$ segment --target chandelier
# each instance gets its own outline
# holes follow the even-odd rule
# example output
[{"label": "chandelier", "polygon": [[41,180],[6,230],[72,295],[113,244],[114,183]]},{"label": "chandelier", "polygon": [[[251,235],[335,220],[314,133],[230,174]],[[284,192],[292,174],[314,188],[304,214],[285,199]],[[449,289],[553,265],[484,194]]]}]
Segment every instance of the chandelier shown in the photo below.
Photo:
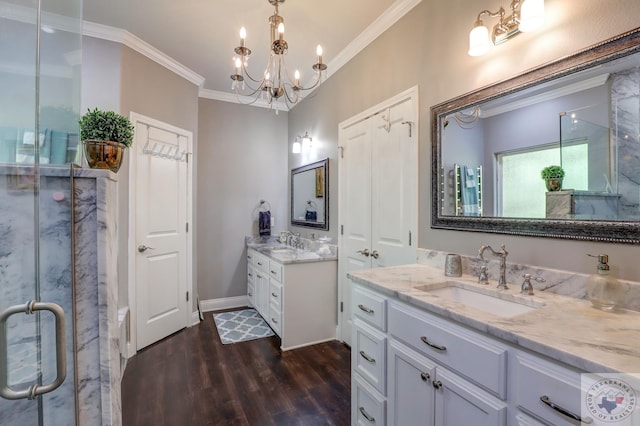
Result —
[{"label": "chandelier", "polygon": [[302,99],[301,92],[311,90],[317,87],[322,78],[322,72],[327,69],[327,65],[322,62],[322,48],[319,44],[316,49],[317,61],[312,67],[315,73],[315,80],[312,85],[305,87],[300,85],[301,73],[295,69],[292,80],[285,63],[285,59],[288,49],[288,45],[284,38],[284,20],[279,14],[279,5],[283,4],[286,0],[268,0],[275,9],[274,13],[269,17],[270,33],[270,49],[268,62],[261,78],[255,78],[248,73],[248,61],[252,51],[246,45],[246,31],[243,26],[240,31],[240,45],[234,49],[234,54],[235,73],[231,75],[232,86],[241,104],[240,97],[255,98],[246,104],[252,104],[260,100],[267,103],[270,108],[274,108],[274,102],[283,101],[288,110]]}]

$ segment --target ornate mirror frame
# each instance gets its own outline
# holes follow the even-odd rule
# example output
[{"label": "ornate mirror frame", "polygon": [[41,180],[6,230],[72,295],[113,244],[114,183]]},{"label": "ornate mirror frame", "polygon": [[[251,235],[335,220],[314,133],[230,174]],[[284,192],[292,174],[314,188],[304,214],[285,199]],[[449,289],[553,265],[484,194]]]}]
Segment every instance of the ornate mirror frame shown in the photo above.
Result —
[{"label": "ornate mirror frame", "polygon": [[435,229],[457,230],[583,240],[635,244],[640,244],[640,222],[607,221],[560,219],[528,219],[492,217],[448,216],[441,215],[440,203],[441,138],[441,122],[447,115],[480,103],[492,100],[504,96],[617,59],[640,51],[640,27],[553,62],[535,68],[515,77],[476,90],[431,107],[432,153],[432,186],[431,227]]}]

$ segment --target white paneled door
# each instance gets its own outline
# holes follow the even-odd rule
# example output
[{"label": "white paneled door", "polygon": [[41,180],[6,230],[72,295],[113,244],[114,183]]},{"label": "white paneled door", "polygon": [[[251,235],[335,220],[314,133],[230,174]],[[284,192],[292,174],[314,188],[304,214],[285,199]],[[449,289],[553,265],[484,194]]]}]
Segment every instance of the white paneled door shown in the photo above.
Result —
[{"label": "white paneled door", "polygon": [[136,345],[137,351],[187,326],[190,315],[190,263],[188,245],[188,222],[189,166],[188,157],[185,153],[189,151],[191,133],[143,117],[135,119],[135,186],[135,217],[135,239],[130,239],[130,254],[135,257],[135,275]]},{"label": "white paneled door", "polygon": [[355,270],[411,263],[415,263],[417,235],[417,171],[418,165],[417,110],[417,87],[341,124],[339,131],[341,154],[339,166],[339,217],[340,227],[339,274],[340,298],[339,333],[343,341],[350,345],[351,337],[351,284],[345,274]]}]

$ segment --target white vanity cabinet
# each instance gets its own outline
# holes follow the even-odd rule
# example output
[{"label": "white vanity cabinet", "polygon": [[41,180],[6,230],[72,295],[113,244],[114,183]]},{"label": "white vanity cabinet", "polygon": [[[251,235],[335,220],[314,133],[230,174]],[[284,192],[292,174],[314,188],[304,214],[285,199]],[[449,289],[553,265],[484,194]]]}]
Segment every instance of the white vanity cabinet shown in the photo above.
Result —
[{"label": "white vanity cabinet", "polygon": [[[352,288],[352,307],[354,315],[352,358],[352,424],[402,426],[410,425],[447,426],[468,425],[495,426],[580,425],[567,412],[580,416],[581,403],[581,372],[575,369],[514,345],[462,325],[373,290],[361,284],[354,284]],[[546,395],[551,404],[563,410],[555,409],[539,400]]]},{"label": "white vanity cabinet", "polygon": [[388,302],[389,355],[388,384],[389,413],[388,424],[401,425],[484,425],[501,426],[506,425],[507,415],[506,393],[507,347],[491,341],[483,336],[445,321],[435,316],[395,300]]},{"label": "white vanity cabinet", "polygon": [[[248,249],[247,254],[247,269],[248,273],[247,286],[247,292],[249,297],[249,301],[264,318],[267,318],[269,314],[269,258],[252,249]],[[249,296],[250,288],[253,287],[252,296]],[[251,273],[253,277],[253,282],[251,282]]]},{"label": "white vanity cabinet", "polygon": [[[247,249],[247,271],[254,267],[254,305],[260,314],[281,339],[281,347],[283,351],[335,339],[337,323],[337,259],[303,262],[302,261],[280,262],[253,249]],[[248,291],[251,284],[249,278],[247,282]]]}]

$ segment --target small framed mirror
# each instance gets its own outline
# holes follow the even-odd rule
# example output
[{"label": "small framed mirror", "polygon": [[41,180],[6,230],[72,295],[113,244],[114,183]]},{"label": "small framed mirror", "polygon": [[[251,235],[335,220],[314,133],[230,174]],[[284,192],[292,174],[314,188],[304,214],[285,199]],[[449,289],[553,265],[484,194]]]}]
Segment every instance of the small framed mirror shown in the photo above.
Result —
[{"label": "small framed mirror", "polygon": [[329,229],[329,199],[328,168],[329,158],[317,162],[296,168],[291,170],[291,225],[327,230]]}]

